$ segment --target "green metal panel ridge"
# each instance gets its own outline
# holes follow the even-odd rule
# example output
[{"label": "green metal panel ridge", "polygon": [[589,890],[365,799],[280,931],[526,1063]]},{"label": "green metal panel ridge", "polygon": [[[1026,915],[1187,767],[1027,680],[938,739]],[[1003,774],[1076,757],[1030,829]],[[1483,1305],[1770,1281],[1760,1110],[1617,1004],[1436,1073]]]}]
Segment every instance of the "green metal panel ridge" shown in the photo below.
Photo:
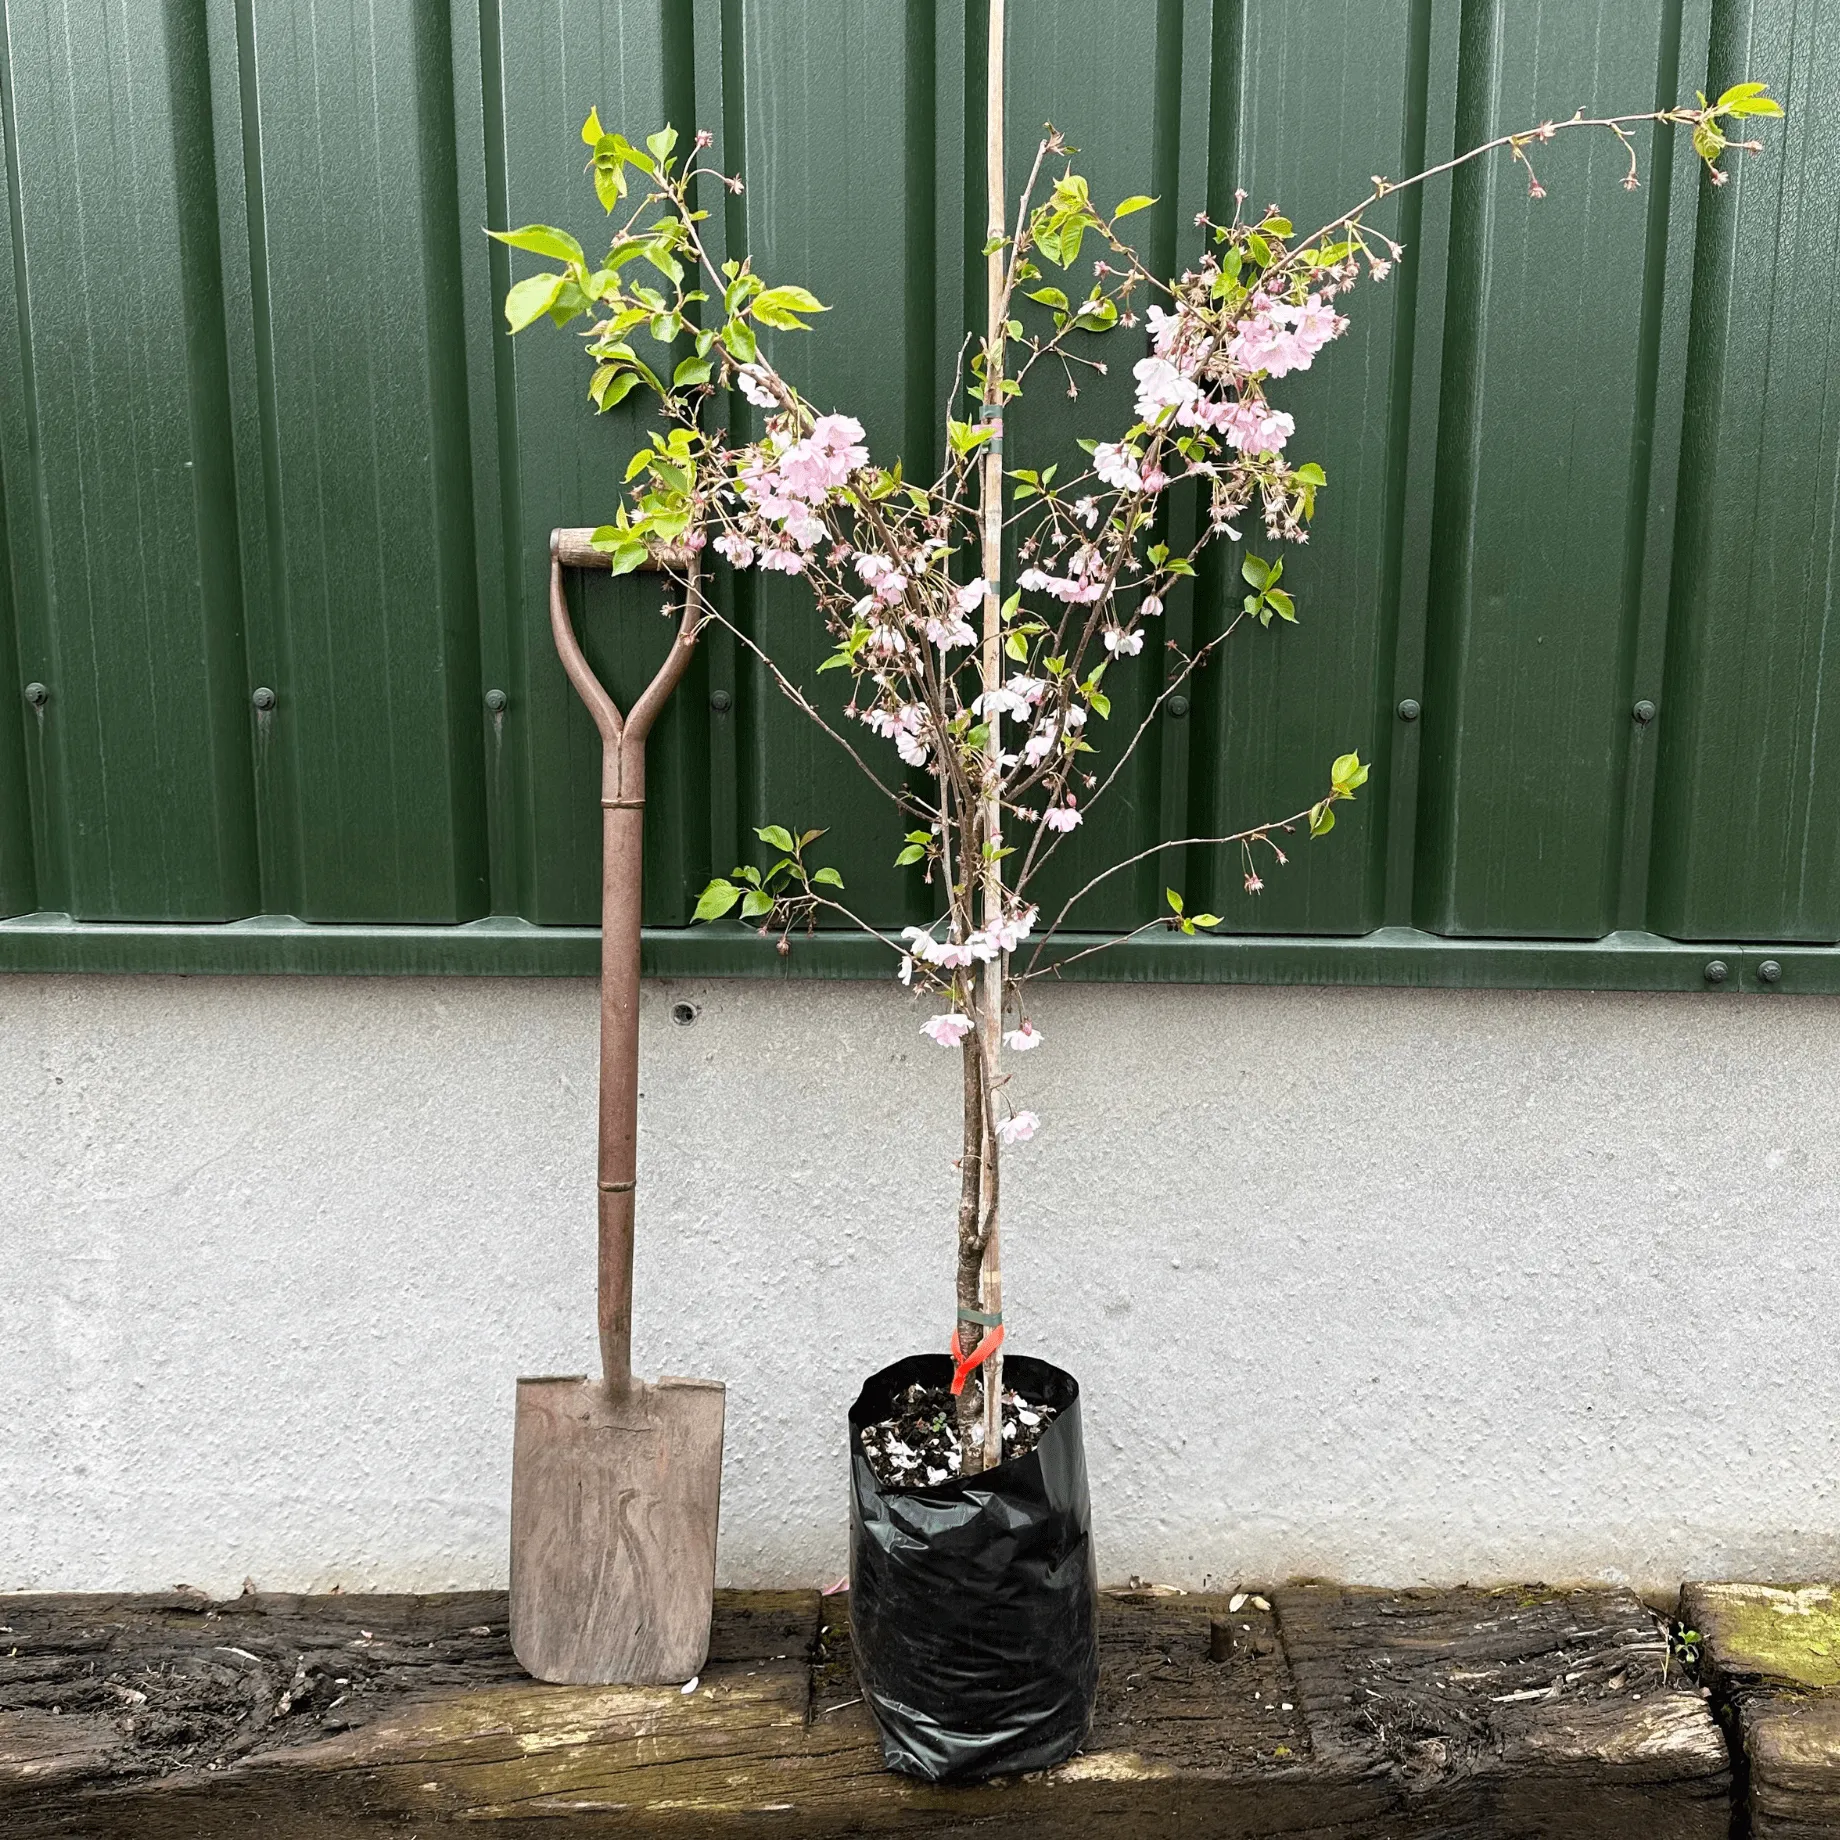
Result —
[{"label": "green metal panel ridge", "polygon": [[[1770,996],[1840,993],[1840,948],[1689,945],[1639,931],[1621,931],[1590,941],[1456,939],[1390,926],[1356,938],[1152,935],[1065,964],[1068,981],[1362,987],[1623,990],[1699,993],[1717,1001],[1744,992]],[[456,926],[320,926],[273,914],[217,926],[97,924],[39,912],[0,922],[0,973],[82,972],[235,974],[595,976],[599,966],[599,934],[593,927],[539,927],[505,916]],[[862,935],[825,932],[792,938],[786,953],[744,928],[646,928],[643,938],[645,973],[651,977],[866,980],[885,988],[891,1003],[901,1000],[888,949]],[[1109,935],[1072,932],[1056,942],[1042,963],[1086,953]]]}]

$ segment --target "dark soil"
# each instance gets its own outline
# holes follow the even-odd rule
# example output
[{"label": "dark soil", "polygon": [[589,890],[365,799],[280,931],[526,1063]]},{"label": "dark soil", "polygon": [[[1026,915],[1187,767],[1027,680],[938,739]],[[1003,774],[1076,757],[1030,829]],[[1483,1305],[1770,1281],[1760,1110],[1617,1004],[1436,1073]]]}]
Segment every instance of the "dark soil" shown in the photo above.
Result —
[{"label": "dark soil", "polygon": [[[908,1488],[939,1485],[961,1473],[962,1455],[956,1420],[957,1402],[946,1388],[915,1385],[900,1395],[894,1415],[863,1428],[859,1438],[877,1481],[885,1487]],[[1022,1456],[1034,1448],[1057,1413],[1056,1407],[1035,1403],[1006,1388],[1003,1397],[1004,1460]]]}]

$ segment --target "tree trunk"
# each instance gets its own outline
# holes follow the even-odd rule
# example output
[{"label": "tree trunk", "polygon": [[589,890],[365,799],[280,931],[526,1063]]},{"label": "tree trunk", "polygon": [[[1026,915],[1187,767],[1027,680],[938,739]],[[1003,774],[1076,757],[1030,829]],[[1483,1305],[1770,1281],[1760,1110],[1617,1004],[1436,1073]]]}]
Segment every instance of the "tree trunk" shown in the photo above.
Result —
[{"label": "tree trunk", "polygon": [[[984,1057],[979,1033],[976,1029],[962,1044],[964,1097],[963,1116],[963,1146],[956,1269],[956,1302],[961,1309],[979,1310],[983,1249],[981,1232],[985,1135]],[[963,1473],[976,1473],[985,1467],[981,1438],[982,1398],[981,1368],[969,1381],[955,1404]],[[981,1326],[955,1317],[955,1331],[961,1351],[971,1353],[984,1332]]]},{"label": "tree trunk", "polygon": [[[983,609],[981,677],[987,693],[1001,685],[1004,669],[1001,594],[1003,515],[1003,393],[1006,304],[1004,298],[1006,196],[1004,101],[1005,0],[989,0],[986,107],[986,181],[990,252],[987,258],[987,333],[984,414],[992,435],[984,447],[982,483],[982,567],[987,586]],[[977,1309],[1001,1317],[998,1155],[995,1129],[1006,958],[1001,954],[984,965],[977,980],[976,1039],[982,1059],[980,1238],[982,1268]],[[987,735],[981,833],[991,847],[1001,840],[1002,753],[1000,713],[986,705]],[[983,1458],[986,1465],[1001,1463],[1001,1349],[983,1362]],[[982,864],[983,924],[992,929],[1005,921],[1001,858],[993,846]],[[983,1334],[997,1335],[996,1327],[984,1327]]]}]

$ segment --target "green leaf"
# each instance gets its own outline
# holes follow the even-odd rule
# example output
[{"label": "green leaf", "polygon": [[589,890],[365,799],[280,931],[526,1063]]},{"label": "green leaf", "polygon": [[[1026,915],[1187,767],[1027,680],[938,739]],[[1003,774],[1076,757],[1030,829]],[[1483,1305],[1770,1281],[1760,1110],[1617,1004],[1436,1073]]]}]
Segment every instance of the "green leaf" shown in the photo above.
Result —
[{"label": "green leaf", "polygon": [[732,318],[724,326],[721,334],[722,342],[733,358],[742,363],[754,363],[758,353],[757,341],[752,329],[741,318]]},{"label": "green leaf", "polygon": [[1167,901],[1172,911],[1179,916],[1184,910],[1183,902],[1181,897],[1173,888],[1166,888],[1165,892]]},{"label": "green leaf", "polygon": [[582,127],[581,134],[582,142],[593,149],[605,135],[599,119],[597,108],[592,107]]},{"label": "green leaf", "polygon": [[810,878],[814,885],[832,886],[841,889],[845,886],[838,871],[830,867],[818,869]]},{"label": "green leaf", "polygon": [[770,912],[775,904],[772,895],[754,889],[743,896],[740,917],[745,920],[758,918]]},{"label": "green leaf", "polygon": [[901,850],[895,860],[895,866],[907,866],[923,860],[927,853],[926,846],[916,843],[909,843]]},{"label": "green leaf", "polygon": [[706,359],[698,357],[687,357],[677,365],[673,374],[673,385],[680,387],[692,387],[707,382],[712,374],[713,366]]},{"label": "green leaf", "polygon": [[1028,646],[1026,638],[1018,631],[1012,631],[1004,637],[1004,651],[1012,661],[1025,662],[1028,656]]},{"label": "green leaf", "polygon": [[1322,801],[1310,808],[1309,821],[1309,831],[1313,838],[1325,835],[1334,828],[1335,820],[1334,814],[1327,801]]},{"label": "green leaf", "polygon": [[668,125],[647,137],[646,145],[661,170],[665,167],[677,143],[677,134],[674,128]]},{"label": "green leaf", "polygon": [[1360,759],[1357,752],[1351,752],[1337,758],[1331,765],[1331,784],[1342,797],[1352,797],[1355,789],[1366,783],[1370,770]]},{"label": "green leaf", "polygon": [[1271,567],[1260,558],[1249,554],[1242,561],[1242,575],[1246,582],[1256,589],[1263,590],[1272,577]]},{"label": "green leaf", "polygon": [[510,332],[514,334],[524,329],[546,313],[555,301],[567,277],[560,273],[548,273],[530,277],[517,283],[508,291],[505,302],[505,313]]},{"label": "green leaf", "polygon": [[1059,288],[1049,286],[1028,292],[1027,297],[1031,300],[1058,309],[1066,309],[1069,304],[1067,295]]},{"label": "green leaf", "polygon": [[1113,214],[1114,220],[1149,207],[1156,202],[1156,198],[1148,195],[1134,195],[1123,200]]},{"label": "green leaf", "polygon": [[642,253],[651,266],[671,281],[674,286],[680,285],[684,276],[683,266],[668,248],[654,242],[644,246]]},{"label": "green leaf", "polygon": [[1291,594],[1281,589],[1269,588],[1264,592],[1264,599],[1284,621],[1295,623],[1296,618]]},{"label": "green leaf", "polygon": [[776,849],[789,854],[795,849],[794,841],[789,831],[778,825],[769,825],[765,827],[757,827],[755,833],[761,840]]},{"label": "green leaf", "polygon": [[741,890],[726,879],[717,878],[707,885],[700,896],[693,917],[695,921],[711,921],[727,914],[741,896]]},{"label": "green leaf", "polygon": [[830,310],[804,288],[789,285],[767,289],[752,302],[748,310],[757,321],[768,326],[788,330],[808,330],[799,314],[822,312]]},{"label": "green leaf", "polygon": [[489,236],[509,246],[563,261],[585,266],[584,252],[575,238],[567,233],[546,225],[532,224],[514,230],[502,231],[487,231]]},{"label": "green leaf", "polygon": [[[1774,99],[1759,95],[1732,102],[1727,110],[1734,118],[1753,117],[1780,117],[1784,113],[1781,107]],[[1756,85],[1759,90],[1763,85]]]},{"label": "green leaf", "polygon": [[595,371],[589,394],[601,412],[606,412],[625,399],[640,382],[638,371],[605,365]]},{"label": "green leaf", "polygon": [[1196,927],[1211,927],[1219,925],[1222,917],[1207,913],[1192,915],[1192,924]]}]

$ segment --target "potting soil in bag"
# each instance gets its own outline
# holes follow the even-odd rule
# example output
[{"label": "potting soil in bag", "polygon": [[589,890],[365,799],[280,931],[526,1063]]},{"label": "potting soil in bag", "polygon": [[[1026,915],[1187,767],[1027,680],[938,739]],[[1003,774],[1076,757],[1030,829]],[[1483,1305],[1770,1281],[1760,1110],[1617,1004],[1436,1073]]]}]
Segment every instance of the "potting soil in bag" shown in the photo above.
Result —
[{"label": "potting soil in bag", "polygon": [[879,1482],[862,1448],[861,1431],[892,1415],[897,1398],[913,1385],[945,1388],[954,1366],[944,1355],[919,1355],[896,1363],[869,1378],[851,1410],[851,1624],[857,1668],[888,1767],[936,1782],[1042,1769],[1069,1757],[1088,1733],[1097,1681],[1096,1582],[1077,1382],[1062,1369],[1025,1356],[1005,1360],[1005,1388],[1055,1410],[1035,1448],[988,1471],[928,1486],[896,1487]]}]

